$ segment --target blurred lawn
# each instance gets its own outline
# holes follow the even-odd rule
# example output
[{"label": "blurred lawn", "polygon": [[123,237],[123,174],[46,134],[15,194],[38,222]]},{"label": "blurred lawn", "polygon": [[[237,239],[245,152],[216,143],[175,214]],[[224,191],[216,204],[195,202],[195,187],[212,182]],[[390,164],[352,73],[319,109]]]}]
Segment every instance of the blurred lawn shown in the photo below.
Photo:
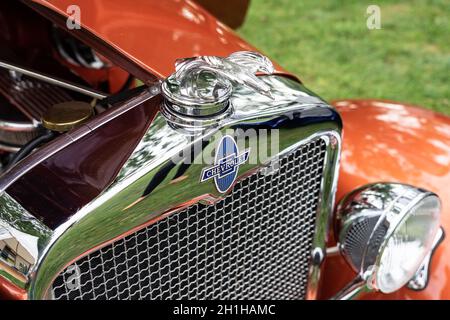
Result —
[{"label": "blurred lawn", "polygon": [[[244,25],[238,32],[247,40],[278,62],[285,68],[299,76],[306,86],[327,100],[342,98],[382,98],[418,104],[450,115],[450,0],[411,0],[395,1],[377,0],[373,1],[359,0],[338,1],[334,0],[252,0],[248,16]],[[378,4],[381,9],[381,30],[368,30],[366,26],[366,10],[369,4]]]}]

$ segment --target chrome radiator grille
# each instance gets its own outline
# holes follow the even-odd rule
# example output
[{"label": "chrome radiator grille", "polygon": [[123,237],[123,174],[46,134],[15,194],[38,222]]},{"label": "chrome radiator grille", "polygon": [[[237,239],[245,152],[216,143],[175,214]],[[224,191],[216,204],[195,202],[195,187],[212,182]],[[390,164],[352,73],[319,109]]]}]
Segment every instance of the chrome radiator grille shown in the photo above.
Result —
[{"label": "chrome radiator grille", "polygon": [[213,205],[196,204],[173,214],[153,224],[84,257],[64,270],[53,283],[53,299],[301,299],[305,298],[309,268],[309,262],[327,143],[318,138],[303,145],[280,158],[278,170],[268,175],[258,172],[237,183],[229,195]]}]

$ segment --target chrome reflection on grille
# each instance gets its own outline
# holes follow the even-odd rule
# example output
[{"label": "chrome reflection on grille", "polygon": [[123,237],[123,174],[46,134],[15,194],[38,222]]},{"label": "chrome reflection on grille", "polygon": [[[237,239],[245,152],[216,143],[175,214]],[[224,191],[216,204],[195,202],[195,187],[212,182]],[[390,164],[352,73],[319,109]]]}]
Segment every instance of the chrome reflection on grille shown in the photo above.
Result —
[{"label": "chrome reflection on grille", "polygon": [[153,224],[84,257],[64,270],[53,283],[53,299],[305,299],[309,268],[309,262],[326,152],[326,144],[323,139],[317,138],[284,155],[279,162],[279,170],[269,175],[258,172],[237,183],[229,195],[213,205],[196,204],[173,214]]}]

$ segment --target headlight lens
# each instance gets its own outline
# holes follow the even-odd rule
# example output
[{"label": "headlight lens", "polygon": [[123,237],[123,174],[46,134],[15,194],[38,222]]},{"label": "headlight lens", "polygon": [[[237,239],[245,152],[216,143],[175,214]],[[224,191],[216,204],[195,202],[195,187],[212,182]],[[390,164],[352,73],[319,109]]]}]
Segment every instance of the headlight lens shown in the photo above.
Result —
[{"label": "headlight lens", "polygon": [[418,269],[420,265],[431,249],[435,234],[439,226],[439,220],[440,206],[439,199],[435,196],[428,196],[411,209],[400,222],[389,238],[381,254],[379,265],[376,276],[376,282],[378,289],[385,293],[390,293],[397,290],[407,283]]}]

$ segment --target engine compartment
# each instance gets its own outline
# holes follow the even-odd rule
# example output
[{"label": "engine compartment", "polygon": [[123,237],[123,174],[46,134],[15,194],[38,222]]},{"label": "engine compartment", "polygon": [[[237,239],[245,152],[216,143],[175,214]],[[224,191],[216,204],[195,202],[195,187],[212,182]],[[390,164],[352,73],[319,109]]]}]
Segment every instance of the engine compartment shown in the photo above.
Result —
[{"label": "engine compartment", "polygon": [[135,86],[135,79],[124,70],[116,66],[64,30],[53,24],[20,2],[8,2],[0,3],[0,63],[0,172],[4,171],[36,148],[49,141],[63,132],[51,130],[43,124],[43,116],[55,105],[80,103],[89,104],[92,109],[92,118],[101,113],[109,107],[108,103],[102,101],[98,97],[104,97],[125,91]]}]

